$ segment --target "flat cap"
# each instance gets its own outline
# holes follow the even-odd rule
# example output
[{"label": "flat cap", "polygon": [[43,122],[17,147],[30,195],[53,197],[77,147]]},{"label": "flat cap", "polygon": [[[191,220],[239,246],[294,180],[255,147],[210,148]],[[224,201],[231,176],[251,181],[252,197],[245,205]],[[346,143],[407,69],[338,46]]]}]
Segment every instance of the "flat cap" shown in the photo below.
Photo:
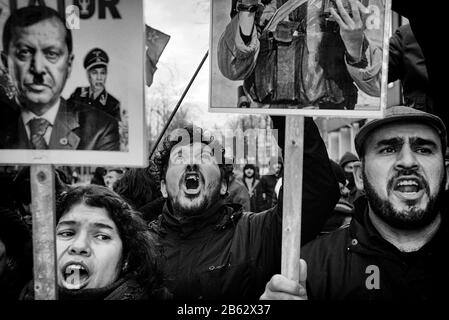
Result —
[{"label": "flat cap", "polygon": [[360,129],[355,138],[355,147],[359,157],[362,157],[364,153],[364,144],[366,140],[372,133],[374,131],[387,124],[398,122],[406,123],[409,122],[416,122],[426,124],[435,129],[440,137],[442,144],[443,153],[445,153],[447,142],[447,133],[446,128],[442,120],[435,115],[405,106],[395,106],[386,108],[385,117],[381,119],[376,119],[369,121]]},{"label": "flat cap", "polygon": [[85,69],[88,70],[96,66],[104,66],[106,67],[109,62],[109,58],[106,52],[103,50],[99,48],[94,48],[88,52],[84,60],[84,64],[83,64]]}]

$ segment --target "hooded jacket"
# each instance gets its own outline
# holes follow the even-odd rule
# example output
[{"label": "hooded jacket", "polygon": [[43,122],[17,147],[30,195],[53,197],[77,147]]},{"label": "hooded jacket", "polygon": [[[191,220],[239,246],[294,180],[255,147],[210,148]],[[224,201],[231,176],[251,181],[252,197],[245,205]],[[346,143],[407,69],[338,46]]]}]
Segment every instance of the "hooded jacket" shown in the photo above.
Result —
[{"label": "hooded jacket", "polygon": [[307,263],[307,288],[308,298],[312,300],[427,300],[441,299],[448,296],[449,273],[444,262],[447,255],[447,222],[444,216],[439,230],[430,241],[419,250],[411,253],[403,253],[390,243],[383,239],[373,225],[368,215],[368,208],[366,198],[362,197],[356,203],[354,216],[349,227],[342,229],[311,242],[302,251],[302,257]]}]

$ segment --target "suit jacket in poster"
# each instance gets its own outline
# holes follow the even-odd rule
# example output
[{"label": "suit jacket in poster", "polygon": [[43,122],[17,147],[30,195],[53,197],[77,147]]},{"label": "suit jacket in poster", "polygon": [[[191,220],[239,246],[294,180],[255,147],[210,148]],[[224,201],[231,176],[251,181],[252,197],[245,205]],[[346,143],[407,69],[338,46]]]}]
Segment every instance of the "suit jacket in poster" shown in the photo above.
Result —
[{"label": "suit jacket in poster", "polygon": [[121,119],[120,110],[120,102],[113,96],[108,92],[104,89],[101,93],[95,100],[90,97],[90,91],[89,87],[78,87],[71,96],[69,100],[76,100],[83,103],[99,109],[100,110],[107,113],[113,117],[118,121],[122,120]]},{"label": "suit jacket in poster", "polygon": [[[67,101],[61,98],[61,102],[52,131],[49,144],[49,149],[78,150],[98,150],[119,151],[120,147],[120,139],[117,121],[106,113],[91,107],[75,101]],[[33,149],[29,140],[22,120],[20,114],[20,108],[11,103],[5,103],[2,99],[2,105],[0,109],[0,149]]]}]

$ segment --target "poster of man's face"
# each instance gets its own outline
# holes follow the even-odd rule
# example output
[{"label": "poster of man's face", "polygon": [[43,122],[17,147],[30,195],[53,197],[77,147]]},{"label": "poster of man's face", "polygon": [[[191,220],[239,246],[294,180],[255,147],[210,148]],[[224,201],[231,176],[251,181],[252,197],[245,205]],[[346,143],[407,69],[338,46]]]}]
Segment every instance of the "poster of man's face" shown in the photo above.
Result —
[{"label": "poster of man's face", "polygon": [[22,0],[0,1],[0,49],[1,53],[0,76],[0,163],[46,163],[63,164],[144,165],[146,157],[144,122],[144,40],[143,1],[57,0],[34,1]]},{"label": "poster of man's face", "polygon": [[343,117],[381,117],[386,104],[388,39],[390,24],[391,0],[211,0],[211,50],[210,72],[211,78],[209,111],[216,112],[264,113],[268,114]]}]

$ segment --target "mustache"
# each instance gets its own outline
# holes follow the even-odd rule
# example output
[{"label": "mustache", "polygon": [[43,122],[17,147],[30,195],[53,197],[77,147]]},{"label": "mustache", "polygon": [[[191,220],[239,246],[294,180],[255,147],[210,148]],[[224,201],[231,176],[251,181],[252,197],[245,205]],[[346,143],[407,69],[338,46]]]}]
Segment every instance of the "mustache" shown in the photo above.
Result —
[{"label": "mustache", "polygon": [[181,178],[181,181],[185,181],[186,176],[190,174],[197,174],[200,180],[204,181],[204,176],[202,172],[199,167],[200,166],[194,165],[187,165],[183,173],[180,178]]},{"label": "mustache", "polygon": [[49,83],[52,81],[46,81],[44,75],[40,74],[35,74],[37,75],[33,75],[32,79],[29,80],[31,81],[27,81],[27,84],[32,85],[39,85],[52,86],[52,83]]}]

